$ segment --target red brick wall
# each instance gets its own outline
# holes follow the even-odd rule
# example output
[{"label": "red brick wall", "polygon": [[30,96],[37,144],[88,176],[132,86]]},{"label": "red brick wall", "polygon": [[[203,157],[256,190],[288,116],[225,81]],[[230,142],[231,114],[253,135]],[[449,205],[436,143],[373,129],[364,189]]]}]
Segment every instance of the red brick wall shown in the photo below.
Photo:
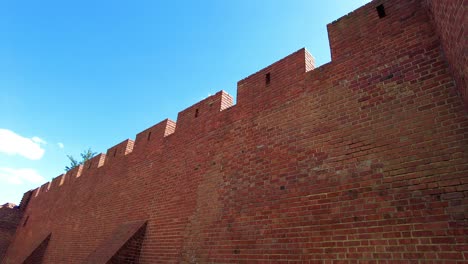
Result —
[{"label": "red brick wall", "polygon": [[0,261],[2,260],[13,237],[15,233],[16,228],[21,218],[21,211],[17,208],[10,208],[8,205],[4,206],[0,206]]},{"label": "red brick wall", "polygon": [[115,254],[108,262],[114,264],[130,264],[139,263],[139,258],[142,244],[144,240],[145,228],[142,228],[126,242]]},{"label": "red brick wall", "polygon": [[432,21],[439,36],[444,55],[449,63],[449,66],[452,71],[457,86],[464,100],[466,106],[468,109],[468,80],[466,76],[468,69],[468,53],[467,49],[468,45],[468,36],[464,28],[468,25],[467,1],[463,0],[451,0],[447,1],[427,0],[426,1]]},{"label": "red brick wall", "polygon": [[[237,105],[232,106],[232,98],[222,91],[179,113],[177,123],[166,120],[137,135],[136,142],[125,141],[98,158],[97,162],[77,168],[36,190],[23,217],[29,217],[27,225],[18,229],[15,239],[8,251],[6,263],[15,263],[47,234],[52,233],[43,263],[80,263],[124,222],[148,220],[140,256],[140,263],[356,263],[462,263],[468,259],[467,195],[468,190],[468,117],[427,12],[420,1],[391,0],[372,2],[328,26],[333,62],[315,69],[310,55],[303,49],[238,82]],[[379,19],[375,7],[384,4],[386,16]]]},{"label": "red brick wall", "polygon": [[43,239],[40,243],[23,262],[20,263],[25,264],[38,264],[43,263],[44,259],[44,255],[47,249],[48,245],[48,243],[50,240],[51,235],[49,234],[48,236]]}]

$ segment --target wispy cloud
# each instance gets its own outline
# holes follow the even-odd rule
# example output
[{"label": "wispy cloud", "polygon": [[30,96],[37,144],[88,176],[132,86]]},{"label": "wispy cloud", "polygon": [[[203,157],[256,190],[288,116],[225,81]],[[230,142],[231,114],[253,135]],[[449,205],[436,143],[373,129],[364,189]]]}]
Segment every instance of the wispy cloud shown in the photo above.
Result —
[{"label": "wispy cloud", "polygon": [[64,148],[64,144],[60,142],[58,143],[57,144],[60,149],[63,149]]},{"label": "wispy cloud", "polygon": [[32,137],[31,140],[36,143],[42,144],[46,144],[47,142],[40,138],[35,136],[36,137]]},{"label": "wispy cloud", "polygon": [[13,169],[15,168],[0,167],[0,180],[13,184],[33,183],[38,183],[45,182],[45,180],[38,172],[33,169],[27,168]]},{"label": "wispy cloud", "polygon": [[45,151],[41,146],[47,143],[44,140],[38,137],[27,138],[17,134],[11,130],[5,129],[0,129],[0,152],[10,155],[20,155],[26,158],[33,160],[37,160],[41,159]]}]

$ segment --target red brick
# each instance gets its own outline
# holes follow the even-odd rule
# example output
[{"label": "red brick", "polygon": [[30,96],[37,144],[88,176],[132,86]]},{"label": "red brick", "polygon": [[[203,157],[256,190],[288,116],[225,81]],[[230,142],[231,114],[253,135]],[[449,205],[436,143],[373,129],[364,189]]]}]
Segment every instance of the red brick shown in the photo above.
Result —
[{"label": "red brick", "polygon": [[[134,141],[126,140],[91,160],[31,192],[19,213],[28,224],[19,226],[6,253],[5,263],[20,263],[34,251],[47,263],[81,263],[101,246],[117,243],[112,252],[125,243],[113,257],[115,261],[150,263],[412,263],[461,263],[466,260],[467,232],[466,220],[468,155],[468,117],[464,103],[467,94],[463,69],[466,65],[465,42],[459,39],[465,24],[461,12],[464,1],[404,0],[376,0],[328,25],[332,61],[315,69],[311,55],[302,49],[238,82],[237,104],[233,106],[233,97],[221,91],[179,112],[177,122],[165,120],[139,133]],[[112,239],[121,224],[134,221],[148,221],[144,233],[134,239]],[[45,250],[35,251],[47,233],[52,234]],[[380,19],[375,7],[383,4],[387,16]]]}]

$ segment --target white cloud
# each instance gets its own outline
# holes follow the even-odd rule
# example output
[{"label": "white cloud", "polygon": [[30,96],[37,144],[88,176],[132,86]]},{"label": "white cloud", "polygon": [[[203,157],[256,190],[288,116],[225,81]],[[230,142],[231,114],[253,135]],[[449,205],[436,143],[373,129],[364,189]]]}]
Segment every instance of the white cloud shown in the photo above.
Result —
[{"label": "white cloud", "polygon": [[10,130],[4,129],[0,129],[0,151],[9,155],[20,155],[26,158],[33,160],[37,160],[41,159],[45,151],[41,146],[47,143],[44,140],[38,137],[26,138],[19,135]]},{"label": "white cloud", "polygon": [[60,149],[63,149],[64,148],[64,144],[60,142],[58,143],[57,144]]},{"label": "white cloud", "polygon": [[0,167],[0,179],[8,182],[12,184],[22,184],[26,182],[29,183],[38,183],[45,182],[45,180],[38,172],[33,169],[28,168],[24,168],[16,169],[4,167]]},{"label": "white cloud", "polygon": [[32,137],[31,140],[36,143],[43,144],[47,144],[47,142],[40,138],[35,136],[36,137]]}]

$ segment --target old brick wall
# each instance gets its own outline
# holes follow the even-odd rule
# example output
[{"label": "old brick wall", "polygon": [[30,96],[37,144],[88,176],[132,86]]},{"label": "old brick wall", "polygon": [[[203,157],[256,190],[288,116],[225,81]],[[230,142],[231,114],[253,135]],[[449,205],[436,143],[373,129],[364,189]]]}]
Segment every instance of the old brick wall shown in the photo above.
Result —
[{"label": "old brick wall", "polygon": [[[104,154],[36,189],[24,214],[28,224],[19,228],[3,263],[19,263],[48,233],[52,234],[43,258],[44,263],[81,263],[124,223],[134,221],[147,221],[139,258],[140,263],[378,263],[465,263],[468,259],[467,195],[468,191],[468,116],[427,11],[420,0],[375,1],[328,25],[333,62],[314,69],[312,58],[304,48],[238,82],[237,105],[227,93],[220,92],[180,112],[177,121],[165,120],[137,135],[135,141],[127,140],[111,148]],[[375,8],[382,4],[386,15],[380,18]]]},{"label": "old brick wall", "polygon": [[19,263],[28,264],[38,264],[43,262],[44,255],[46,251],[48,246],[48,242],[50,241],[51,234],[48,234],[43,240],[39,240],[40,244],[35,247],[34,249],[27,257],[24,261]]},{"label": "old brick wall", "polygon": [[0,205],[0,261],[5,254],[10,243],[15,233],[16,228],[21,218],[21,214],[20,209],[7,205]]},{"label": "old brick wall", "polygon": [[465,28],[468,24],[468,10],[466,1],[462,0],[439,1],[435,0],[426,0],[426,2],[430,15],[440,39],[441,45],[443,49],[444,55],[448,61],[458,88],[464,100],[466,106],[468,109],[468,80],[466,77],[468,70],[468,33],[465,32]]}]

